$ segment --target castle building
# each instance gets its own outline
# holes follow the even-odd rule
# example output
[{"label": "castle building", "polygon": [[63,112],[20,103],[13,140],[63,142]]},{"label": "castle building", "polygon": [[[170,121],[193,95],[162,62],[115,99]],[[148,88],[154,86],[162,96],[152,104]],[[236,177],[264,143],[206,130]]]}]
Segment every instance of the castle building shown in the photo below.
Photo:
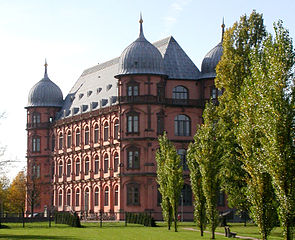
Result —
[{"label": "castle building", "polygon": [[[189,213],[187,218],[193,217],[192,195],[189,178],[189,173],[186,163],[186,152],[188,145],[193,139],[197,125],[202,123],[202,114],[206,101],[211,98],[217,98],[218,92],[214,86],[215,68],[222,55],[222,42],[213,48],[204,58],[200,71],[172,36],[166,38],[152,44],[145,38],[143,31],[143,22],[141,18],[139,37],[125,49],[119,57],[85,70],[64,99],[61,90],[48,78],[46,62],[44,78],[33,86],[29,94],[27,108],[27,164],[28,178],[26,212],[42,212],[47,208],[55,207],[58,211],[75,211],[81,214],[116,213],[127,211],[136,212],[152,211],[161,212],[160,203],[161,199],[156,180],[156,163],[155,156],[158,145],[157,137],[166,131],[169,139],[173,142],[182,161],[184,172],[184,185],[181,199],[182,211]],[[118,219],[123,217],[118,213]]]}]

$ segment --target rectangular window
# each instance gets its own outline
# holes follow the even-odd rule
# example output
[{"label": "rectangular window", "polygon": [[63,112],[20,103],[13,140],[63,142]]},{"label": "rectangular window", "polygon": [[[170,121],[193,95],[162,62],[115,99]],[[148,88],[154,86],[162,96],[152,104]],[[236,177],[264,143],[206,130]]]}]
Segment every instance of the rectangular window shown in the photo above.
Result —
[{"label": "rectangular window", "polygon": [[127,151],[127,168],[132,169],[139,169],[140,167],[139,154],[139,150],[131,149]]},{"label": "rectangular window", "polygon": [[127,132],[130,133],[138,133],[139,131],[139,117],[138,113],[129,113],[127,116]]},{"label": "rectangular window", "polygon": [[33,137],[32,142],[32,151],[35,152],[40,152],[40,137]]}]

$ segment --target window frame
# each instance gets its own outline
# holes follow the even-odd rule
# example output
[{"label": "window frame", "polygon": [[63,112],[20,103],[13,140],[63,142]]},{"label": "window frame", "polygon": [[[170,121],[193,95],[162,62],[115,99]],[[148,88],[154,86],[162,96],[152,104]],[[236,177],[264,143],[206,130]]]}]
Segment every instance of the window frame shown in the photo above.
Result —
[{"label": "window frame", "polygon": [[94,205],[95,207],[99,206],[99,187],[95,187],[94,190]]},{"label": "window frame", "polygon": [[[79,158],[77,158],[75,164],[75,176],[79,176],[81,171],[81,163]],[[79,166],[78,170],[77,167],[77,166]]]},{"label": "window frame", "polygon": [[131,112],[126,113],[126,135],[131,134],[138,134],[139,136],[140,128],[140,114],[138,112],[134,111],[129,111]]},{"label": "window frame", "polygon": [[97,154],[94,159],[94,174],[99,174],[99,158]]},{"label": "window frame", "polygon": [[41,137],[37,135],[36,135],[32,137],[32,152],[40,152],[41,150]]},{"label": "window frame", "polygon": [[140,206],[140,184],[136,183],[128,183],[126,189],[127,196],[126,201],[127,199],[127,205],[130,206]]},{"label": "window frame", "polygon": [[67,133],[67,148],[71,148],[72,142],[72,135],[70,129]]},{"label": "window frame", "polygon": [[88,126],[86,126],[84,130],[84,145],[89,145],[90,143],[90,131]]},{"label": "window frame", "polygon": [[59,145],[58,143],[59,150],[62,150],[63,148],[63,134],[64,133],[60,132],[59,136],[58,140],[59,138]]},{"label": "window frame", "polygon": [[108,154],[105,154],[104,157],[104,174],[108,173],[109,167],[109,158]]},{"label": "window frame", "polygon": [[99,139],[99,128],[98,124],[95,124],[94,129],[94,143],[98,143]]},{"label": "window frame", "polygon": [[110,187],[106,186],[104,192],[104,206],[109,206],[109,188]]},{"label": "window frame", "polygon": [[84,165],[84,173],[87,177],[90,173],[90,160],[88,156],[86,158],[85,156]]},{"label": "window frame", "polygon": [[109,123],[106,121],[104,124],[104,132],[103,136],[104,134],[103,139],[104,141],[108,141],[109,139]]},{"label": "window frame", "polygon": [[75,192],[75,206],[78,207],[80,206],[80,190],[78,187]]},{"label": "window frame", "polygon": [[114,139],[117,139],[115,140],[119,139],[119,121],[117,118],[114,123]]},{"label": "window frame", "polygon": [[113,164],[114,168],[113,166],[114,172],[118,172],[119,162],[119,154],[116,152],[114,155],[114,166]]},{"label": "window frame", "polygon": [[61,159],[58,163],[58,178],[62,178],[63,174],[63,162]]},{"label": "window frame", "polygon": [[189,92],[188,88],[184,87],[186,86],[179,85],[177,86],[175,86],[172,91],[172,99],[181,101],[182,100],[184,101],[189,99]]},{"label": "window frame", "polygon": [[129,97],[135,97],[140,95],[140,92],[139,83],[133,80],[131,81],[129,81],[126,85],[126,96]]},{"label": "window frame", "polygon": [[67,169],[66,176],[69,177],[71,176],[71,171],[72,173],[71,168],[72,165],[71,162],[70,158],[67,162]]},{"label": "window frame", "polygon": [[[176,116],[175,115],[174,122],[174,132],[175,136],[183,136],[188,137],[186,136],[191,136],[191,121],[190,117],[184,114],[180,114]],[[182,117],[182,116],[186,118],[184,119],[178,119]]]},{"label": "window frame", "polygon": [[[140,169],[140,148],[139,148],[135,146],[130,146],[132,147],[127,148],[127,164],[127,169]],[[131,156],[131,160],[130,158]],[[137,160],[136,158],[137,156]],[[138,154],[135,154],[136,153]]]},{"label": "window frame", "polygon": [[81,142],[81,135],[80,130],[81,129],[77,128],[75,134],[75,145],[76,147],[80,146]]}]

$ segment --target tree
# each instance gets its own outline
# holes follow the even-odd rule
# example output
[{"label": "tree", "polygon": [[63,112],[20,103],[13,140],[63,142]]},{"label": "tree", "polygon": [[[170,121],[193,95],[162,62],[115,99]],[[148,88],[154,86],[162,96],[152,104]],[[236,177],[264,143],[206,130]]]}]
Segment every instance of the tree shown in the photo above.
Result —
[{"label": "tree", "polygon": [[7,192],[8,192],[7,190],[9,186],[9,179],[4,175],[3,174],[0,178],[0,216],[3,212],[3,211],[7,209]]},{"label": "tree", "polygon": [[247,200],[247,185],[246,180],[249,174],[242,168],[241,155],[241,149],[238,143],[236,134],[241,112],[241,104],[239,100],[240,92],[244,81],[250,74],[250,67],[251,65],[249,57],[250,51],[255,47],[259,47],[266,35],[265,27],[264,27],[262,15],[253,11],[249,18],[245,15],[241,17],[239,22],[237,22],[225,32],[223,43],[223,54],[221,60],[216,68],[216,76],[215,83],[218,88],[223,90],[223,94],[219,99],[219,104],[218,109],[220,132],[221,132],[220,145],[222,145],[223,153],[221,158],[222,162],[221,175],[221,185],[227,194],[229,206],[238,208],[242,212],[247,211],[249,204]]},{"label": "tree", "polygon": [[156,154],[157,164],[157,180],[160,186],[159,189],[162,195],[162,205],[163,215],[167,217],[168,215],[168,226],[171,215],[174,222],[174,229],[177,233],[177,223],[178,207],[182,186],[183,188],[183,171],[180,158],[175,148],[169,141],[167,137],[165,132],[164,135],[159,138],[159,143],[160,147]]},{"label": "tree", "polygon": [[7,197],[9,209],[10,212],[20,212],[24,210],[26,193],[26,177],[24,171],[20,171],[14,179],[8,189],[8,195]]},{"label": "tree", "polygon": [[217,202],[220,183],[219,177],[220,169],[220,163],[221,151],[219,142],[218,131],[218,126],[216,110],[216,106],[211,103],[207,104],[203,114],[204,124],[199,127],[194,138],[194,156],[198,164],[202,179],[202,189],[204,193],[206,200],[206,213],[211,229],[211,238],[215,240],[215,230],[218,223],[218,219]]},{"label": "tree", "polygon": [[204,195],[204,193],[202,189],[202,178],[200,170],[200,167],[196,159],[196,151],[195,146],[192,142],[189,146],[187,155],[188,165],[190,172],[190,177],[191,185],[194,197],[194,217],[198,227],[200,228],[201,236],[203,236],[204,230],[206,227],[206,199]]},{"label": "tree", "polygon": [[256,96],[259,96],[259,103],[257,107],[258,111],[256,124],[262,135],[260,139],[261,146],[265,155],[264,169],[270,174],[277,198],[279,203],[278,214],[284,234],[284,238],[288,240],[292,239],[292,234],[294,226],[295,206],[295,148],[294,141],[295,137],[294,133],[295,105],[294,72],[295,54],[291,39],[287,30],[283,28],[281,20],[274,27],[275,37],[269,34],[262,47],[252,54],[252,67],[251,69],[255,86]]}]

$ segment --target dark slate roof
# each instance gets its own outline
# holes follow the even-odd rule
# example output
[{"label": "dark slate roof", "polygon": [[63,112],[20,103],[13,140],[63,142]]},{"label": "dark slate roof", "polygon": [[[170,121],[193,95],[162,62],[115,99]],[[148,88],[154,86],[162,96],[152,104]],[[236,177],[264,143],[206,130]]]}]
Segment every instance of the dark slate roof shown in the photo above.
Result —
[{"label": "dark slate roof", "polygon": [[118,76],[122,75],[141,74],[145,74],[164,75],[163,66],[163,60],[161,54],[158,49],[145,38],[143,33],[142,24],[142,18],[140,24],[140,32],[139,37],[124,50],[121,55],[119,61]]},{"label": "dark slate roof", "polygon": [[220,43],[207,53],[202,62],[201,68],[202,76],[201,78],[215,78],[216,76],[216,70],[215,70],[217,65],[220,60],[223,53],[222,42],[220,42]]},{"label": "dark slate roof", "polygon": [[165,74],[167,74],[170,79],[199,79],[201,74],[199,70],[176,41],[172,36],[166,38],[154,43],[154,45],[158,48],[161,53],[164,60],[164,68]]},{"label": "dark slate roof", "polygon": [[27,107],[62,107],[63,103],[63,96],[62,92],[58,86],[50,80],[47,74],[47,69],[45,69],[45,71],[44,78],[34,85],[29,92],[28,101]]},{"label": "dark slate roof", "polygon": [[[118,75],[119,63],[120,58],[119,57],[85,70],[70,91],[65,100],[62,109],[59,114],[58,118],[66,118],[101,108],[116,104],[118,103],[117,99],[118,93],[117,84],[117,80],[114,76]],[[160,52],[163,58],[164,74],[168,75],[168,79],[182,79],[191,80],[200,78],[201,75],[198,69],[178,44],[173,37],[168,37],[153,44]]]}]

